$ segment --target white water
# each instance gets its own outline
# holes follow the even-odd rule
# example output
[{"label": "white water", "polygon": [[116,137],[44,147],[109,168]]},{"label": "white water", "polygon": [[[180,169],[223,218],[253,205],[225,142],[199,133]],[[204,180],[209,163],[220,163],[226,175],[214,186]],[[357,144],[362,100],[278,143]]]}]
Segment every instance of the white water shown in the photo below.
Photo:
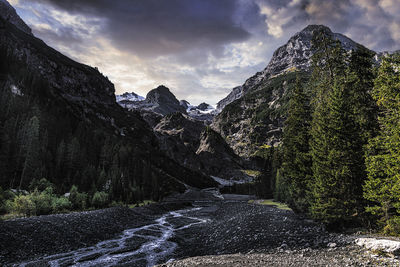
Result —
[{"label": "white water", "polygon": [[[170,257],[176,248],[177,244],[169,240],[176,232],[207,221],[207,220],[184,215],[191,211],[199,210],[200,208],[193,209],[183,210],[169,212],[158,219],[154,223],[142,227],[125,230],[122,235],[115,239],[103,241],[92,247],[83,248],[75,251],[53,255],[33,261],[17,265],[20,266],[35,266],[44,264],[55,267],[62,266],[77,266],[81,267],[92,266],[115,266],[123,264],[127,264],[131,265],[136,263],[142,265],[152,266],[163,261],[171,260]],[[174,226],[173,220],[178,218],[188,222],[182,226]],[[137,242],[141,242],[139,248]]]}]

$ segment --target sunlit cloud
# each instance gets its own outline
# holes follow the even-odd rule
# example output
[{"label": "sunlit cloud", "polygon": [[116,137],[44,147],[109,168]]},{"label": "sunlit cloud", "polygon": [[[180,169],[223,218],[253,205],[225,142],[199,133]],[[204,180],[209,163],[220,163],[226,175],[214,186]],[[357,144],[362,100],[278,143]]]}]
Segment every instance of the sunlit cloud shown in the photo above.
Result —
[{"label": "sunlit cloud", "polygon": [[220,0],[152,0],[140,1],[122,0],[110,1],[106,0],[88,1],[72,0],[68,1],[56,0],[9,0],[19,14],[32,29],[34,34],[56,49],[77,61],[96,67],[115,84],[117,94],[133,91],[141,95],[146,95],[148,91],[163,83],[180,99],[185,99],[194,104],[205,101],[215,105],[221,99],[227,95],[233,87],[243,84],[247,78],[266,67],[275,49],[284,44],[294,34],[309,24],[324,24],[330,27],[333,31],[340,32],[376,51],[389,50],[396,50],[400,48],[400,2],[396,0]]}]

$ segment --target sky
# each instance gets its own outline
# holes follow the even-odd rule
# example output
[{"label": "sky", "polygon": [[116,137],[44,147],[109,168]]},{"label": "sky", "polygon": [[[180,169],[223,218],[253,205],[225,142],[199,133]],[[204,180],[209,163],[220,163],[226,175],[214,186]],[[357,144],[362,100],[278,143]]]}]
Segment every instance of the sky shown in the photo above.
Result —
[{"label": "sky", "polygon": [[184,99],[193,104],[204,102],[214,105],[231,91],[233,87],[244,84],[245,80],[266,67],[274,51],[280,46],[286,43],[290,37],[310,24],[322,24],[330,27],[332,31],[341,33],[375,51],[400,50],[400,0],[9,0],[23,20],[32,28],[34,35],[43,40],[49,45],[77,61],[96,67],[115,84],[116,94],[134,92],[145,97],[146,93],[161,84],[167,86],[180,100]]}]

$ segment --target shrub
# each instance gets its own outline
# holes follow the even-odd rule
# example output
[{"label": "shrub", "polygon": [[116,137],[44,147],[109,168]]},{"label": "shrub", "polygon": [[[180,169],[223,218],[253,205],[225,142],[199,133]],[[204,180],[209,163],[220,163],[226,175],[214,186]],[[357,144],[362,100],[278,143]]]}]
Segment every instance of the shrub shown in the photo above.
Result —
[{"label": "shrub", "polygon": [[383,230],[384,230],[384,234],[394,236],[400,236],[400,217],[398,216],[396,216],[388,220],[386,225]]},{"label": "shrub", "polygon": [[72,208],[76,210],[84,210],[87,206],[87,201],[88,197],[86,193],[80,193],[75,185],[71,187],[69,198],[69,200],[72,204]]},{"label": "shrub", "polygon": [[35,190],[36,189],[41,192],[47,190],[49,188],[54,188],[54,186],[51,182],[44,178],[40,179],[41,180],[34,179],[29,186],[30,191],[31,190]]},{"label": "shrub", "polygon": [[72,208],[72,204],[68,198],[64,197],[60,197],[58,198],[54,198],[52,202],[52,209],[53,213],[57,213],[66,212]]},{"label": "shrub", "polygon": [[92,201],[92,205],[97,208],[102,208],[106,207],[109,201],[108,200],[108,194],[104,192],[96,192],[93,196]]},{"label": "shrub", "polygon": [[5,200],[13,200],[16,196],[16,194],[10,190],[7,190],[3,192],[4,201]]},{"label": "shrub", "polygon": [[0,188],[0,214],[2,214],[6,213],[5,204],[4,193],[1,187]]},{"label": "shrub", "polygon": [[52,211],[52,206],[53,198],[57,198],[52,194],[52,190],[51,188],[47,188],[46,190],[40,193],[36,188],[32,194],[31,192],[30,196],[35,206],[36,214],[34,215],[47,215],[51,213]]},{"label": "shrub", "polygon": [[31,216],[36,214],[36,209],[35,204],[32,200],[32,199],[31,195],[24,196],[26,195],[20,195],[16,197],[15,198],[13,202],[12,209],[19,214],[22,214],[27,216]]}]

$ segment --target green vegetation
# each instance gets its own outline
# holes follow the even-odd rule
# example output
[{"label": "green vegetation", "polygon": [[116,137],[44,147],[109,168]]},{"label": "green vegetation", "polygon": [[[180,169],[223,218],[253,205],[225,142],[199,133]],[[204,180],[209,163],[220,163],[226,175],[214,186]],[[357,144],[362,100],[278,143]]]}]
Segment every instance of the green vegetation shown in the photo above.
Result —
[{"label": "green vegetation", "polygon": [[284,133],[282,148],[277,150],[274,160],[268,154],[267,149],[259,149],[259,154],[270,161],[271,166],[264,173],[271,174],[275,199],[286,202],[294,211],[306,214],[334,228],[374,225],[384,233],[391,235],[400,235],[400,167],[398,163],[400,158],[400,55],[386,56],[377,70],[372,62],[373,53],[362,47],[350,53],[343,50],[339,42],[334,41],[325,35],[320,35],[312,42],[316,52],[313,57],[313,74],[307,84],[297,82],[292,92]]},{"label": "green vegetation", "polygon": [[156,203],[155,201],[151,200],[144,200],[141,202],[136,204],[132,204],[128,206],[129,208],[140,207],[145,206]]},{"label": "green vegetation", "polygon": [[261,172],[256,170],[242,170],[242,172],[249,176],[256,177],[260,176],[261,174]]},{"label": "green vegetation", "polygon": [[376,137],[370,139],[368,146],[366,162],[368,177],[364,187],[364,197],[372,202],[367,206],[367,211],[380,217],[380,223],[384,228],[385,233],[395,235],[400,235],[400,167],[399,163],[400,157],[400,76],[399,72],[400,68],[400,54],[395,56],[384,58],[375,81],[375,87],[373,92],[373,96],[376,101],[379,108],[379,124],[380,128],[379,133]]},{"label": "green vegetation", "polygon": [[[45,179],[41,179],[39,182],[33,183],[29,186],[33,189],[29,192],[23,190],[14,192],[9,190],[5,191],[0,190],[0,200],[1,210],[0,214],[2,219],[7,219],[25,216],[29,216],[46,215],[54,213],[64,213],[72,211],[80,211],[95,208],[103,208],[111,206],[117,206],[116,203],[110,204],[109,195],[104,192],[95,192],[89,203],[88,198],[88,194],[79,192],[76,186],[73,185],[69,193],[61,196],[54,193],[54,185]],[[145,203],[149,202],[147,199]]]},{"label": "green vegetation", "polygon": [[310,128],[311,118],[309,102],[309,98],[305,93],[301,82],[298,78],[289,104],[288,116],[285,123],[283,139],[283,161],[277,181],[278,200],[287,202],[293,210],[304,213],[308,213],[310,194],[310,185],[312,178],[312,173],[311,166],[312,164],[309,145],[310,137]]},{"label": "green vegetation", "polygon": [[[60,93],[59,89],[54,88],[42,74],[31,70],[23,60],[15,55],[6,47],[0,47],[0,120],[0,185],[4,190],[11,189],[33,191],[36,186],[40,194],[47,186],[35,184],[45,177],[53,186],[53,195],[62,195],[70,191],[73,210],[83,210],[88,208],[93,200],[98,207],[106,205],[103,201],[104,194],[94,196],[97,191],[107,193],[107,204],[112,202],[135,203],[148,199],[156,201],[182,186],[169,175],[161,174],[161,169],[171,173],[177,173],[172,164],[156,151],[149,151],[150,143],[154,142],[145,127],[145,122],[118,109],[118,105],[106,111],[110,118],[101,118],[103,113],[96,105],[86,106],[67,101]],[[121,136],[112,125],[131,125],[132,133]],[[60,210],[68,206],[64,198],[54,205]],[[88,73],[94,87],[97,81],[96,74]],[[22,197],[17,204],[25,203],[28,207],[30,202],[26,197]],[[0,199],[0,210],[5,211],[5,201]],[[61,76],[65,70],[61,68],[54,73]],[[15,94],[12,90],[16,85],[21,93]],[[48,202],[44,208],[46,214],[50,208]],[[113,118],[113,123],[106,121]],[[181,175],[187,178],[191,175]]]},{"label": "green vegetation", "polygon": [[284,210],[291,210],[291,208],[287,205],[283,203],[274,201],[273,199],[268,199],[266,200],[249,200],[248,203],[253,204],[257,204],[264,205],[273,206],[279,209]]}]

